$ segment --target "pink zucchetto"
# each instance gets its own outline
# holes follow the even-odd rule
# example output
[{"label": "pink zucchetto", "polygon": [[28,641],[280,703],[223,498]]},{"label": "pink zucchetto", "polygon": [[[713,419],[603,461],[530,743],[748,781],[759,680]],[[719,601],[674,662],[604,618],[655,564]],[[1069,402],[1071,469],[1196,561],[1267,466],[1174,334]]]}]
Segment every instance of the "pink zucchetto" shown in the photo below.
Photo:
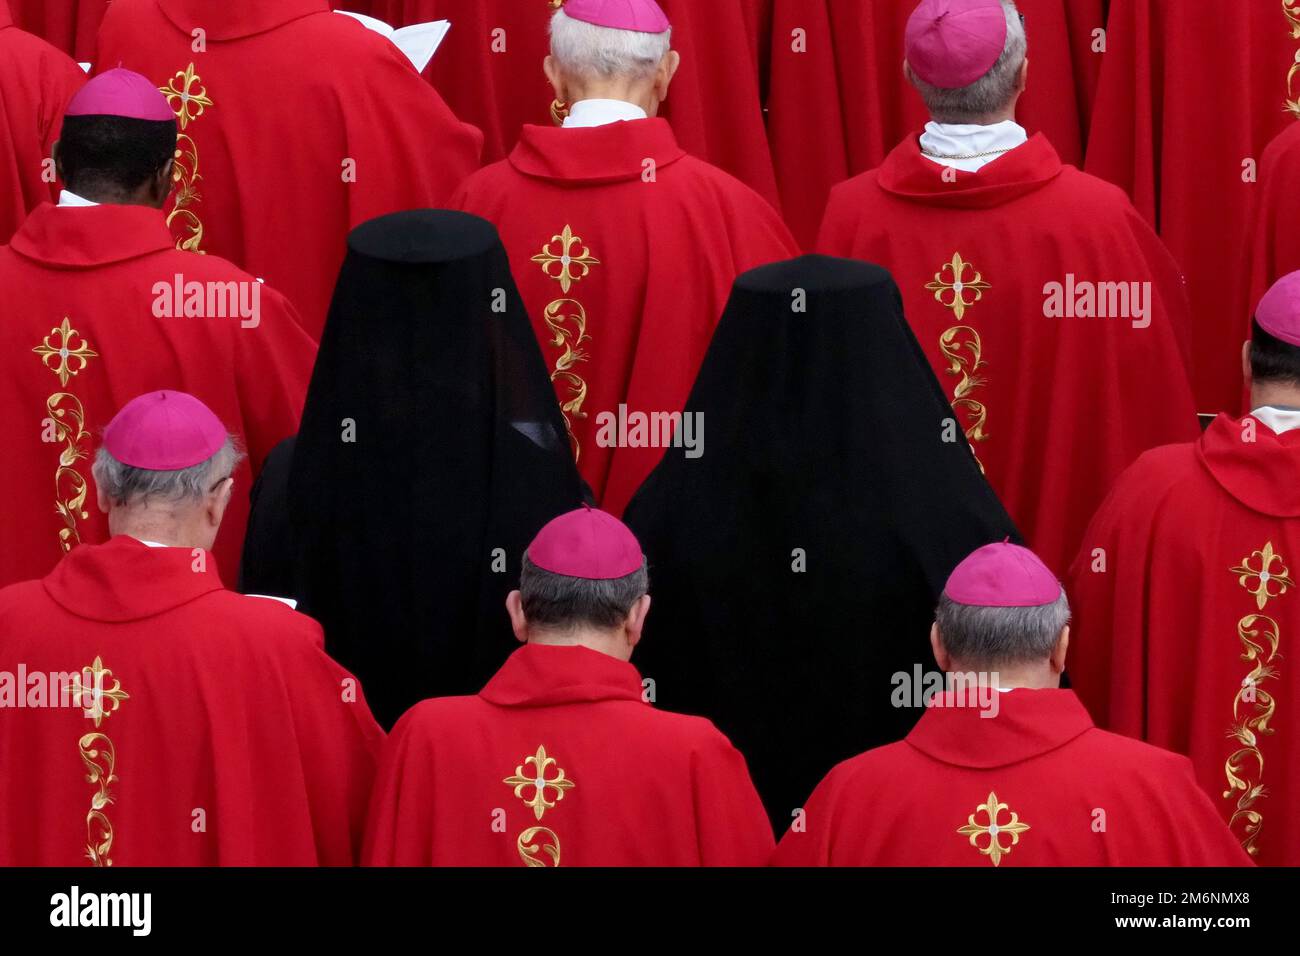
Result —
[{"label": "pink zucchetto", "polygon": [[645,33],[660,34],[670,29],[671,25],[665,13],[654,0],[565,0],[561,8],[568,17],[597,26]]},{"label": "pink zucchetto", "polygon": [[905,56],[914,74],[926,83],[942,89],[954,89],[968,86],[983,76],[992,68],[1004,51],[1007,39],[1006,14],[1000,0],[923,0],[910,17],[905,30]]},{"label": "pink zucchetto", "polygon": [[1282,277],[1271,287],[1258,304],[1254,317],[1262,329],[1277,338],[1294,346],[1300,346],[1300,270]]},{"label": "pink zucchetto", "polygon": [[175,120],[175,115],[164,96],[155,85],[142,75],[123,68],[116,68],[105,72],[91,79],[72,97],[65,111],[65,116],[103,115],[151,121]]},{"label": "pink zucchetto", "polygon": [[228,440],[228,434],[222,423],[208,407],[192,396],[178,391],[163,390],[144,394],[128,402],[104,429],[103,446],[114,459],[132,467],[155,471],[174,471],[193,467],[213,457]]},{"label": "pink zucchetto", "polygon": [[532,564],[542,570],[565,576],[597,580],[621,578],[638,571],[644,560],[640,546],[632,532],[618,519],[603,511],[585,507],[557,517],[544,526],[528,547],[527,555]]},{"label": "pink zucchetto", "polygon": [[948,579],[943,593],[952,601],[964,605],[994,607],[1036,607],[1054,603],[1061,597],[1062,587],[1057,578],[1031,550],[1007,542],[985,545],[976,550],[959,564]]}]

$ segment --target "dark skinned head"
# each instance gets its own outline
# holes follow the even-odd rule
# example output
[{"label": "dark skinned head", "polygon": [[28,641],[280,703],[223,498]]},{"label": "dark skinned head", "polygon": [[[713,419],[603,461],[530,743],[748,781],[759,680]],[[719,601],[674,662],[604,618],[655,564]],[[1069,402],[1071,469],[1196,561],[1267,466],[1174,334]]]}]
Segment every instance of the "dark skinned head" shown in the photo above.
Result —
[{"label": "dark skinned head", "polygon": [[152,121],[108,115],[84,115],[64,117],[60,140],[53,146],[57,172],[70,191],[88,200],[102,204],[143,205],[161,209],[172,189],[172,168],[177,139],[176,121]]}]

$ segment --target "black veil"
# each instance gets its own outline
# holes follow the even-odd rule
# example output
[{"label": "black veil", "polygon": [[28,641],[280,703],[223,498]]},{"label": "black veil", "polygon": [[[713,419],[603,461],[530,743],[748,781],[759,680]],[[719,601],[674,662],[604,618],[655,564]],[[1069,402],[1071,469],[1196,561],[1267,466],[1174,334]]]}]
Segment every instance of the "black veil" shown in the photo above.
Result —
[{"label": "black veil", "polygon": [[405,709],[427,696],[476,693],[516,645],[504,606],[505,595],[518,584],[520,556],[535,533],[555,515],[579,506],[584,497],[552,386],[496,229],[483,219],[457,212],[424,210],[389,214],[352,231],[319,351],[296,444],[275,457],[288,480],[264,473],[260,484],[270,493],[250,521],[243,588],[259,592],[262,572],[274,581],[278,561],[250,559],[250,548],[265,547],[272,556],[284,542],[266,541],[259,529],[276,529],[277,519],[263,511],[279,498],[288,515],[294,598],[324,626],[328,651],[360,679],[377,719],[390,726]]},{"label": "black veil", "polygon": [[[671,448],[625,511],[651,562],[652,606],[635,661],[654,686],[658,706],[711,717],[741,750],[778,830],[784,829],[820,778],[838,761],[905,735],[922,711],[892,707],[893,673],[936,669],[928,644],[935,603],[951,569],[973,549],[1017,533],[982,474],[960,430],[944,423],[954,415],[904,317],[899,292],[887,271],[863,262],[809,256],[752,270],[738,278],[685,410],[703,415],[704,455],[694,460]],[[801,553],[807,570],[795,571]]]}]

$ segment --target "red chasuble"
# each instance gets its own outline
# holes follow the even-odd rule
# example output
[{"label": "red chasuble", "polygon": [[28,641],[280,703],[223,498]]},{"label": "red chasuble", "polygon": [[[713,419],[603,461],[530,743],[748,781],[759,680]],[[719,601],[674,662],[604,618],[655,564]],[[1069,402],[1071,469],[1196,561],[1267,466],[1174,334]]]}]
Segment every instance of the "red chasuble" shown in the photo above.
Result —
[{"label": "red chasuble", "polygon": [[1193,379],[1200,411],[1240,410],[1239,351],[1247,330],[1237,302],[1243,247],[1247,246],[1248,212],[1257,187],[1246,164],[1255,162],[1286,123],[1286,78],[1298,50],[1280,0],[1253,0],[1224,5],[1216,0],[1113,0],[1109,14],[1108,39],[1087,155],[1087,170],[1122,186],[1160,234],[1188,276],[1192,314]]},{"label": "red chasuble", "polygon": [[[1243,298],[1234,315],[1238,320],[1238,336],[1244,340],[1248,335],[1248,318],[1262,297],[1277,280],[1300,268],[1300,232],[1296,229],[1300,219],[1300,121],[1289,126],[1265,151],[1259,169],[1259,183],[1256,191],[1252,229],[1253,237],[1250,275],[1243,291]],[[1300,66],[1298,66],[1296,84],[1297,94],[1297,115],[1300,119]]]},{"label": "red chasuble", "polygon": [[[179,247],[224,256],[284,292],[300,311],[307,331],[319,339],[350,229],[370,218],[404,209],[441,206],[463,178],[477,167],[480,134],[460,122],[391,42],[349,18],[331,13],[327,0],[116,0],[101,28],[96,70],[120,63],[157,81],[177,114],[181,135],[170,225]],[[206,30],[206,50],[193,52],[192,29]]]},{"label": "red chasuble", "polygon": [[[40,36],[59,49],[84,62],[92,61],[95,47],[96,32],[112,0],[8,0],[16,21],[22,28]],[[0,0],[0,7],[4,7],[4,0]]]},{"label": "red chasuble", "polygon": [[220,258],[175,251],[161,212],[141,206],[54,207],[46,203],[31,214],[8,247],[0,247],[0,301],[10,303],[0,327],[0,417],[9,427],[11,456],[4,509],[0,509],[0,586],[48,573],[62,554],[80,543],[105,541],[108,522],[97,506],[90,469],[103,427],[126,402],[145,392],[166,388],[187,392],[202,400],[243,443],[250,457],[235,471],[235,488],[215,550],[222,571],[233,581],[241,551],[252,479],[275,443],[296,432],[316,347],[283,297]]},{"label": "red chasuble", "polygon": [[1063,163],[1041,134],[975,173],[949,170],[921,156],[915,135],[894,150],[881,168],[836,187],[819,238],[819,251],[877,262],[890,269],[902,291],[907,317],[954,407],[957,430],[965,432],[990,481],[1030,545],[1059,576],[1069,564],[1088,519],[1118,473],[1147,448],[1199,434],[1181,346],[1187,310],[1181,279],[1172,258],[1118,190]]},{"label": "red chasuble", "polygon": [[1243,866],[1250,862],[1196,784],[1186,758],[1096,728],[1082,705],[1070,690],[1016,690],[998,694],[997,716],[985,717],[978,707],[930,707],[905,740],[864,753],[835,767],[807,801],[802,831],[793,826],[777,847],[772,863],[783,866],[937,866],[950,867],[1069,866]]},{"label": "red chasuble", "polygon": [[[604,509],[618,515],[664,453],[662,422],[681,410],[737,274],[796,254],[795,244],[774,210],[757,194],[722,171],[692,157],[679,146],[667,121],[658,118],[580,129],[527,126],[510,158],[476,173],[451,202],[497,224],[571,432],[579,469]],[[637,416],[653,416],[657,425],[636,430]]]},{"label": "red chasuble", "polygon": [[358,857],[367,799],[383,737],[354,678],[325,654],[320,625],[272,599],[240,596],[224,589],[212,562],[186,548],[152,548],[124,535],[103,545],[80,547],[43,580],[20,583],[0,591],[0,658],[7,673],[0,682],[0,866],[351,865]]},{"label": "red chasuble", "polygon": [[0,243],[7,243],[29,211],[55,195],[54,183],[45,179],[47,158],[52,144],[58,138],[63,111],[68,101],[86,80],[77,64],[47,43],[13,26],[4,0],[0,0],[0,133],[3,137],[0,141]]},{"label": "red chasuble", "polygon": [[1150,451],[1122,476],[1086,533],[1067,587],[1075,609],[1069,671],[1073,685],[1103,726],[1191,756],[1199,782],[1238,837],[1261,864],[1300,865],[1300,745],[1300,678],[1290,662],[1300,634],[1300,491],[1300,430],[1278,435],[1253,418],[1218,417],[1200,441]]},{"label": "red chasuble", "polygon": [[[548,0],[375,0],[375,15],[397,25],[447,18],[453,26],[425,73],[460,116],[482,128],[485,135],[484,161],[493,162],[505,157],[516,143],[524,124],[550,124],[549,107],[555,95],[543,72],[543,60],[549,52],[548,22],[553,10]],[[764,123],[760,85],[760,21],[756,0],[659,0],[673,25],[672,44],[683,60],[659,115],[671,121],[684,149],[732,173],[775,204],[778,198]]]},{"label": "red chasuble", "polygon": [[[929,120],[924,103],[903,75],[905,25],[917,0],[775,0],[771,56],[771,90],[768,101],[771,144],[786,218],[799,241],[810,246],[831,188],[850,176],[878,166],[897,141]],[[1031,132],[1044,131],[1068,163],[1080,164],[1100,57],[1091,52],[1092,31],[1103,26],[1102,0],[1018,0],[1026,17],[1030,60],[1029,86],[1018,107],[1018,121]]]},{"label": "red chasuble", "polygon": [[407,713],[392,731],[374,788],[363,861],[370,865],[499,866],[759,866],[767,861],[774,843],[768,819],[750,780],[743,757],[708,720],[656,710],[644,701],[641,678],[633,665],[584,647],[527,645],[514,653],[478,696],[426,700]]}]

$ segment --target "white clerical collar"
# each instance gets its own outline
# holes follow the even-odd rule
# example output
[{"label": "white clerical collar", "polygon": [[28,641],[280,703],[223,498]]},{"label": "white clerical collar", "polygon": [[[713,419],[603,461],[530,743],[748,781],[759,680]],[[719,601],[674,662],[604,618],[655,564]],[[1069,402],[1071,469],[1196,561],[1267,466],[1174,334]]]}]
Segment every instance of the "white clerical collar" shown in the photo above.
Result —
[{"label": "white clerical collar", "polygon": [[563,122],[564,128],[586,128],[607,125],[615,122],[640,120],[648,118],[646,111],[635,104],[620,100],[610,99],[589,99],[576,102],[570,106],[568,115]]},{"label": "white clerical collar", "polygon": [[134,539],[151,548],[165,548],[170,546],[164,544],[139,538]]},{"label": "white clerical collar", "polygon": [[1276,434],[1282,434],[1300,427],[1300,409],[1289,407],[1282,407],[1265,405],[1253,410],[1251,415],[1262,423]]},{"label": "white clerical collar", "polygon": [[86,207],[97,206],[98,204],[82,197],[64,188],[60,193],[58,206],[63,207]]},{"label": "white clerical collar", "polygon": [[1027,142],[1028,136],[1025,129],[1013,121],[1008,120],[990,125],[927,123],[920,139],[921,152],[932,162],[968,171],[975,171]]}]

